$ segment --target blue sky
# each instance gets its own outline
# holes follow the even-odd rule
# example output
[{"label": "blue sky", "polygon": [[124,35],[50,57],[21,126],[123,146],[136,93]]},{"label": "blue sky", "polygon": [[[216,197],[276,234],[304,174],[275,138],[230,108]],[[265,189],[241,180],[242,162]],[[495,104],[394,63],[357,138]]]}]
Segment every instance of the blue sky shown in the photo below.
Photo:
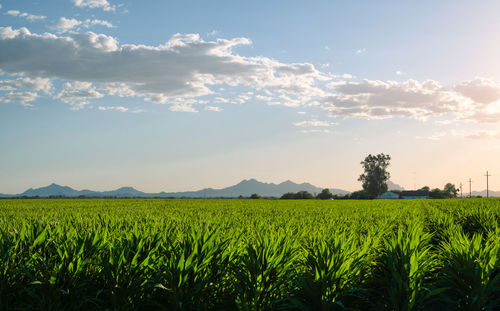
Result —
[{"label": "blue sky", "polygon": [[498,16],[500,5],[497,1],[430,1],[409,2],[387,1],[254,1],[125,1],[101,0],[14,1],[0,0],[0,193],[15,193],[54,182],[82,189],[108,190],[122,186],[132,186],[145,191],[176,191],[229,186],[247,177],[269,182],[294,181],[349,190],[359,189],[360,162],[367,154],[384,152],[392,156],[390,169],[393,181],[409,189],[422,186],[441,187],[447,182],[458,184],[472,178],[474,190],[485,189],[485,170],[492,172],[491,188],[500,189],[494,173],[500,171],[500,128],[497,121],[500,116],[500,23]]}]

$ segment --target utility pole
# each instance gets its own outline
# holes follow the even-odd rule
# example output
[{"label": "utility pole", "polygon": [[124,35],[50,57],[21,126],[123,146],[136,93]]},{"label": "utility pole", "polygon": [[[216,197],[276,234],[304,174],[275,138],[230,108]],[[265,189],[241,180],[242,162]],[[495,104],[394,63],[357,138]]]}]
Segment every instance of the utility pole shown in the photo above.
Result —
[{"label": "utility pole", "polygon": [[489,196],[489,177],[491,176],[488,172],[487,170],[485,177],[486,175],[487,183],[487,187],[486,191],[487,189],[486,195],[488,199]]},{"label": "utility pole", "polygon": [[469,198],[472,198],[471,193],[471,185],[472,181],[470,177],[469,180],[469,194],[470,192]]},{"label": "utility pole", "polygon": [[460,195],[462,199],[463,197],[462,190],[463,184],[462,186],[462,182],[460,182],[460,187],[459,185],[460,191]]}]

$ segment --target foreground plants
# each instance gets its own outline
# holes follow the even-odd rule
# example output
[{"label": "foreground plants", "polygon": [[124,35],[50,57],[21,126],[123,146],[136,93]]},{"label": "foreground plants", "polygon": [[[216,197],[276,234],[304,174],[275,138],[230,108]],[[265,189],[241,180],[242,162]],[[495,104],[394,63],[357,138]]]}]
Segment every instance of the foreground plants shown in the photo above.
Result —
[{"label": "foreground plants", "polygon": [[320,201],[180,200],[0,200],[0,310],[324,310],[500,310],[500,200],[392,201]]}]

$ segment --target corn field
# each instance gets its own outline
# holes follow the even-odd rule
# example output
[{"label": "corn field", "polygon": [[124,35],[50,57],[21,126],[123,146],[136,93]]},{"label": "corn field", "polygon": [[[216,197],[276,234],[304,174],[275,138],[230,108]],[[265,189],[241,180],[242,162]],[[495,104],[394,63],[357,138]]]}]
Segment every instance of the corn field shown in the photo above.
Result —
[{"label": "corn field", "polygon": [[0,310],[409,310],[500,310],[500,199],[487,199],[336,201],[220,200],[108,199],[40,199],[36,200],[0,200]]}]

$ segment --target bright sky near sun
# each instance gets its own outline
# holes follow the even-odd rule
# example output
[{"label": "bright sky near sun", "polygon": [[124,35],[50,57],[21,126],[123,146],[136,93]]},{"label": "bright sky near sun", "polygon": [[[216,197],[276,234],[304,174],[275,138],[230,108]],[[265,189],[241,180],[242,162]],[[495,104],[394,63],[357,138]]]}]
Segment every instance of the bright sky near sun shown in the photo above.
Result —
[{"label": "bright sky near sun", "polygon": [[473,191],[486,189],[486,169],[491,173],[490,189],[500,190],[500,18],[500,3],[496,1],[147,1],[92,0],[0,1],[0,193],[19,193],[30,187],[44,186],[53,182],[79,189],[108,190],[128,185],[147,192],[191,190],[226,187],[250,177],[267,182],[295,181],[353,191],[362,188],[357,179],[362,170],[360,163],[367,154],[387,153],[391,156],[391,180],[408,189],[425,186],[442,188],[445,183],[464,184],[471,177]]}]

